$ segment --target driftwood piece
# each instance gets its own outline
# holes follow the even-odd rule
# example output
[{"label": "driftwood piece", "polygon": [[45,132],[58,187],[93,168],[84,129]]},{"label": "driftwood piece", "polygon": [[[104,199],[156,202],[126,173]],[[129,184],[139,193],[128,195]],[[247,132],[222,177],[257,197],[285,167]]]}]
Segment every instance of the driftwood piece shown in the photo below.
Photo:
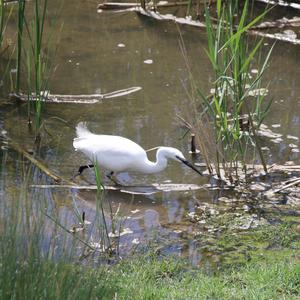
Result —
[{"label": "driftwood piece", "polygon": [[[130,88],[124,89],[104,94],[100,94],[78,95],[66,95],[52,94],[48,91],[43,92],[41,97],[41,101],[49,103],[60,103],[83,104],[93,104],[101,102],[106,99],[123,96],[136,92],[142,89],[141,87],[132,87]],[[17,94],[13,93],[9,95],[11,99],[21,101],[28,101],[28,97],[30,101],[37,101],[37,97],[33,94],[29,97],[25,94]]]},{"label": "driftwood piece", "polygon": [[260,24],[252,27],[252,29],[264,29],[275,28],[294,27],[299,27],[300,25],[300,19],[299,17],[295,17],[291,19],[286,19],[288,18],[284,17],[283,18],[275,20],[276,21],[267,21]]},{"label": "driftwood piece", "polygon": [[[208,185],[184,184],[161,184],[153,183],[155,184],[148,185],[118,186],[114,186],[108,185],[104,186],[104,190],[110,190],[117,191],[125,193],[143,195],[149,195],[154,194],[160,192],[182,192],[199,190],[208,188]],[[97,190],[97,185],[77,185],[73,184],[61,185],[31,185],[32,188],[49,189],[66,189],[87,190]]]},{"label": "driftwood piece", "polygon": [[295,3],[288,1],[276,0],[278,1],[270,0],[255,0],[258,2],[267,3],[265,4],[272,5],[277,5],[281,6],[286,7],[297,9],[300,9],[300,5],[299,3]]},{"label": "driftwood piece", "polygon": [[161,14],[157,12],[149,10],[144,10],[144,9],[140,7],[138,7],[134,8],[134,12],[135,11],[142,15],[153,18],[154,19],[162,21],[173,21],[178,24],[184,24],[193,26],[198,27],[204,28],[206,27],[205,24],[199,21],[192,20],[192,18],[190,17],[182,18],[184,17],[177,17],[171,14]]},{"label": "driftwood piece", "polygon": [[[155,11],[151,10],[144,9],[141,7],[136,5],[131,7],[123,9],[118,10],[115,12],[133,11],[145,16],[150,17],[156,20],[163,21],[172,21],[178,24],[182,24],[196,27],[205,28],[206,26],[205,24],[197,20],[194,20],[190,17],[181,18],[183,17],[177,17],[171,14],[161,14]],[[257,30],[247,30],[248,33],[252,35],[261,36],[266,38],[273,39],[285,42],[289,42],[298,45],[300,44],[300,40],[294,37],[287,34],[281,33],[269,34],[271,33],[264,33]],[[293,23],[291,19],[289,24],[297,24],[298,20]],[[97,12],[103,12],[100,8]],[[260,29],[258,24],[255,28]],[[262,27],[264,26],[266,25],[262,25]]]},{"label": "driftwood piece", "polygon": [[[199,21],[195,21],[193,20],[189,17],[184,18],[180,17],[177,17],[171,14],[161,14],[152,10],[143,9],[143,8],[136,5],[133,7],[129,7],[131,8],[117,10],[116,12],[120,12],[131,11],[136,12],[142,15],[161,21],[172,21],[178,24],[184,24],[197,27],[205,28],[205,24]],[[98,10],[99,13],[102,10]]]},{"label": "driftwood piece", "polygon": [[288,42],[292,43],[296,45],[300,45],[300,39],[297,39],[286,34],[278,33],[273,34],[269,33],[264,33],[260,31],[254,30],[251,30],[247,31],[249,34],[263,37],[271,39],[273,39],[281,41]]}]

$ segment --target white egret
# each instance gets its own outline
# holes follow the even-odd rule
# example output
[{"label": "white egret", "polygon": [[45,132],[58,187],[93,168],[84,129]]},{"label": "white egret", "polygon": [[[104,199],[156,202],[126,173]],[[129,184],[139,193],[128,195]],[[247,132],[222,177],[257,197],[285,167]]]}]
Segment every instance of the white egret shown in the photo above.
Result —
[{"label": "white egret", "polygon": [[[181,162],[188,166],[201,175],[203,174],[186,160],[182,152],[175,148],[169,147],[158,147],[156,155],[156,162],[153,162],[148,159],[146,152],[143,148],[136,143],[126,138],[120,136],[106,135],[98,135],[94,134],[88,130],[86,123],[80,122],[76,128],[77,137],[73,141],[73,145],[75,149],[80,151],[88,157],[90,161],[99,165],[99,167],[111,171],[109,178],[114,174],[115,174],[127,171],[132,171],[146,174],[150,174],[160,172],[166,168],[168,159],[172,159],[176,161]],[[94,164],[81,166],[75,176],[80,175],[84,169],[94,167]]]}]

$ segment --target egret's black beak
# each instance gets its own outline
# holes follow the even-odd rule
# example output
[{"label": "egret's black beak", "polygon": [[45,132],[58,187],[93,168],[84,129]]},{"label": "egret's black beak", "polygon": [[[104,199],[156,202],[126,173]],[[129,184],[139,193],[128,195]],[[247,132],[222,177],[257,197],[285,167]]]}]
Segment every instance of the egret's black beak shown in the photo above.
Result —
[{"label": "egret's black beak", "polygon": [[202,176],[203,176],[202,172],[197,169],[193,164],[186,160],[181,158],[182,157],[176,156],[176,158],[189,167]]}]

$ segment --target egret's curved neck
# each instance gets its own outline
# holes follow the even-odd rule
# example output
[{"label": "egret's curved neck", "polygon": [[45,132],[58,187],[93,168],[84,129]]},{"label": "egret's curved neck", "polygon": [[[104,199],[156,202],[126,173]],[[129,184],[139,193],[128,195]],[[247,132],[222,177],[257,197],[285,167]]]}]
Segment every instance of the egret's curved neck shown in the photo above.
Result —
[{"label": "egret's curved neck", "polygon": [[146,175],[147,174],[157,173],[163,170],[167,167],[167,159],[163,149],[158,149],[157,153],[156,154],[156,162],[153,162],[151,161],[147,158],[143,167],[143,171]]}]

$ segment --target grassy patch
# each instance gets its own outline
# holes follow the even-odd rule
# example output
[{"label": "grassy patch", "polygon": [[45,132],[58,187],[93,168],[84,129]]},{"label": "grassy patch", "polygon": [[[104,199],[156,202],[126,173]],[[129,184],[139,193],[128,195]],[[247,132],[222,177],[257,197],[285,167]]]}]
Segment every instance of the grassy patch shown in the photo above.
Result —
[{"label": "grassy patch", "polygon": [[95,268],[90,268],[76,265],[72,265],[62,262],[54,263],[41,258],[35,258],[19,259],[13,256],[17,251],[7,252],[8,257],[1,257],[0,299],[101,299],[159,299],[300,299],[300,262],[287,256],[286,258],[271,256],[245,264],[241,267],[235,267],[212,274],[208,274],[198,269],[190,269],[185,261],[168,258],[158,258],[152,255],[141,256],[126,260],[112,266],[102,266]]}]

